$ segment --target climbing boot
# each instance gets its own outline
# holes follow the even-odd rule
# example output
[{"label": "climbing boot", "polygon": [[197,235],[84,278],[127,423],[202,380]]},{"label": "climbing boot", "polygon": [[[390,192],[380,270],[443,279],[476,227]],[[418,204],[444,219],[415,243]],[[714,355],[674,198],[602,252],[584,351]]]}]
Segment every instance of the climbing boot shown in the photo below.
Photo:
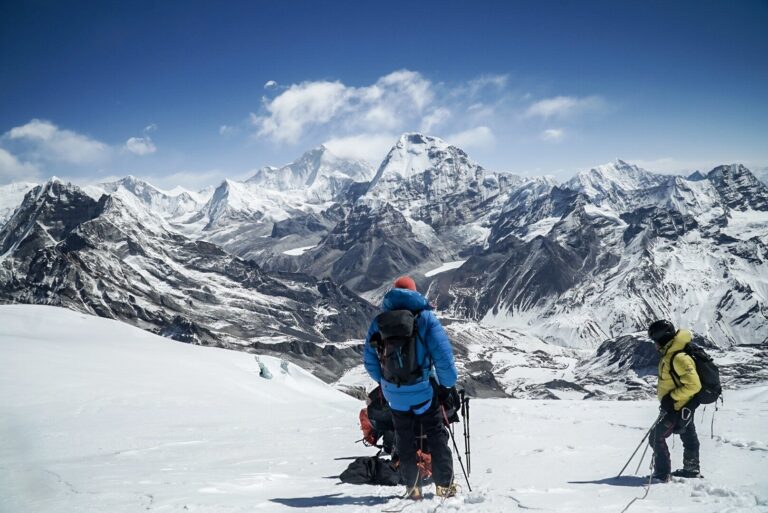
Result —
[{"label": "climbing boot", "polygon": [[439,497],[446,498],[454,497],[457,492],[457,487],[455,483],[451,483],[451,485],[445,486],[436,485],[436,490],[435,494]]}]

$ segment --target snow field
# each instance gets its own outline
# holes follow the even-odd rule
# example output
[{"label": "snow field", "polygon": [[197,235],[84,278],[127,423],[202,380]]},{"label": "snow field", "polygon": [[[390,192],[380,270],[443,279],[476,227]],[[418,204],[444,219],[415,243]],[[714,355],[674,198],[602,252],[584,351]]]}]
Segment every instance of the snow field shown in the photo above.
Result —
[{"label": "snow field", "polygon": [[460,260],[458,261],[454,261],[445,263],[442,265],[425,273],[425,277],[429,277],[461,267],[467,260]]},{"label": "snow field", "polygon": [[[0,511],[81,512],[285,512],[306,509],[318,512],[377,512],[396,503],[400,488],[340,485],[335,478],[350,462],[334,458],[375,454],[375,450],[355,443],[361,436],[356,416],[363,404],[335,390],[292,364],[285,373],[279,359],[209,348],[180,344],[117,322],[50,307],[13,305],[0,307]],[[439,503],[428,486],[426,501],[408,506],[405,512],[506,512],[526,509],[557,512],[619,512],[633,498],[643,494],[643,481],[634,475],[637,459],[628,468],[627,477],[614,479],[656,415],[656,402],[495,400],[471,400],[472,492]],[[712,409],[697,413],[704,478],[653,486],[647,499],[633,505],[630,512],[768,512],[768,434],[768,386],[728,393],[715,419],[714,439],[708,435]],[[682,449],[679,439],[672,450],[674,468],[680,467]],[[259,361],[274,375],[270,380],[259,377]],[[456,427],[457,442],[463,451],[462,428]],[[648,474],[649,454],[638,474]]]}]

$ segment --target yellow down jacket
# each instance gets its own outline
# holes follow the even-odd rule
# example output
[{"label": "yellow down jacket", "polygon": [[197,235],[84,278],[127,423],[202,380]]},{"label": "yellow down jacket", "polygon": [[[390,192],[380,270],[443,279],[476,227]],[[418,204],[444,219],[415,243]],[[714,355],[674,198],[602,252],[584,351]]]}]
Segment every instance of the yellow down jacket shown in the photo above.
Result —
[{"label": "yellow down jacket", "polygon": [[701,385],[694,361],[689,355],[681,352],[674,359],[674,369],[679,379],[677,383],[670,372],[672,355],[684,349],[692,340],[692,333],[688,330],[679,330],[674,337],[663,349],[661,359],[659,363],[657,394],[659,400],[671,393],[675,410],[679,410],[697,393],[701,390]]}]

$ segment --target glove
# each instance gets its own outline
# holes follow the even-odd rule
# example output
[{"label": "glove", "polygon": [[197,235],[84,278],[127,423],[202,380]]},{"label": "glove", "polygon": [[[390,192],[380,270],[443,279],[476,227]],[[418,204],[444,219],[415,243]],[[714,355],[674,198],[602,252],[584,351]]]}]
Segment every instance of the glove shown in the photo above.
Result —
[{"label": "glove", "polygon": [[437,390],[437,396],[440,403],[447,408],[452,405],[452,394],[456,392],[455,387],[445,387],[441,385],[438,385]]},{"label": "glove", "polygon": [[671,394],[668,394],[662,398],[660,405],[660,409],[670,414],[676,414],[674,407],[675,400],[671,397]]},{"label": "glove", "polygon": [[449,421],[450,422],[459,422],[458,413],[458,409],[460,402],[459,396],[455,386],[448,388],[441,385],[437,387],[437,397],[439,402],[444,408]]}]

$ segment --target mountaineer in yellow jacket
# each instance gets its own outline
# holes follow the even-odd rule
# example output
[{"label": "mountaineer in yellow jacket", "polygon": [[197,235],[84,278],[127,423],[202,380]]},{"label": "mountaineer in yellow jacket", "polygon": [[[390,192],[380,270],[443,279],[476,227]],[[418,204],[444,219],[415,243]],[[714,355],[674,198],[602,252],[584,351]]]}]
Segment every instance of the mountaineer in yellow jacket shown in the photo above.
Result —
[{"label": "mountaineer in yellow jacket", "polygon": [[[668,482],[671,475],[683,477],[699,477],[700,468],[699,457],[699,443],[693,419],[694,411],[698,405],[694,396],[702,389],[694,360],[684,350],[694,337],[689,330],[676,330],[671,322],[666,320],[657,320],[648,327],[648,336],[654,341],[661,356],[659,364],[657,394],[660,401],[663,415],[650,434],[649,441],[654,451],[655,456],[653,478],[662,482]],[[680,435],[684,448],[684,468],[671,473],[671,461],[666,439],[674,433]]]}]

